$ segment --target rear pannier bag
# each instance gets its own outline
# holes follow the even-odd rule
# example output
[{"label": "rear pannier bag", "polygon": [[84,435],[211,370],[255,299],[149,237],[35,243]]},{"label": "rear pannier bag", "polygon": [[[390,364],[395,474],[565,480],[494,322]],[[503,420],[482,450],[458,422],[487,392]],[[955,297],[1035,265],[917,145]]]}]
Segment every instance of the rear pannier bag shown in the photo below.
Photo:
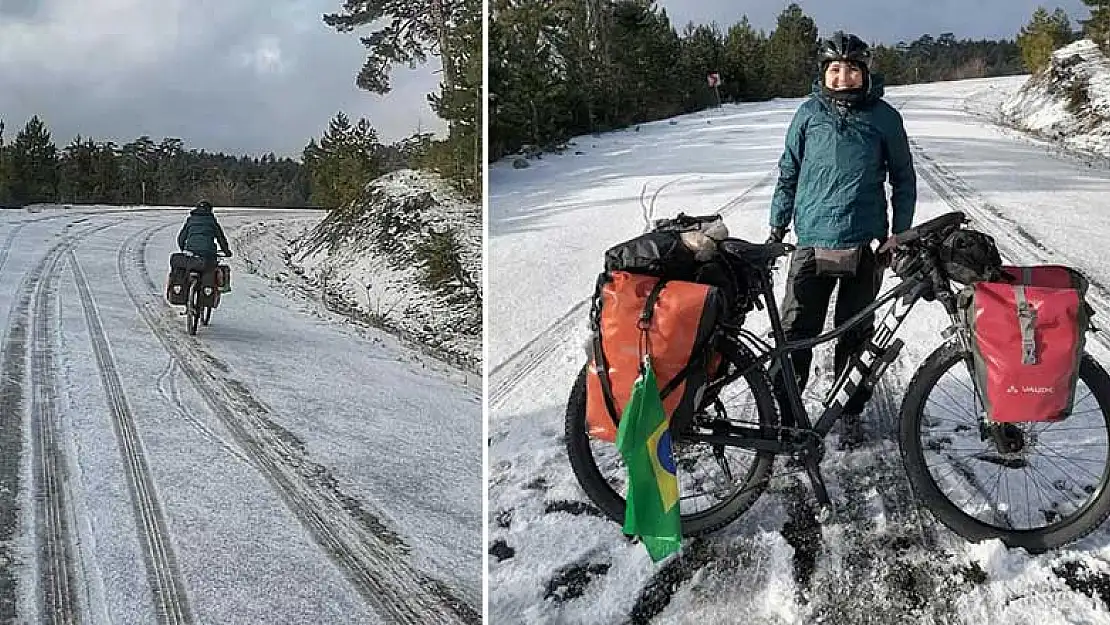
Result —
[{"label": "rear pannier bag", "polygon": [[187,284],[188,272],[192,270],[202,271],[204,267],[204,259],[188,254],[179,252],[170,254],[170,270],[167,278],[166,289],[167,300],[173,305],[184,305],[187,300]]},{"label": "rear pannier bag", "polygon": [[1090,326],[1090,309],[1085,301],[1088,282],[1082,274],[1068,267],[1052,265],[1025,267],[1002,266],[1002,281],[983,281],[968,286],[960,293],[960,306],[971,335],[976,384],[985,403],[987,417],[994,422],[1023,422],[1060,421],[1071,414],[1080,361],[1084,352],[1085,334]]},{"label": "rear pannier bag", "polygon": [[187,300],[186,283],[188,270],[193,264],[193,257],[183,253],[173,253],[170,257],[170,270],[167,277],[166,288],[166,297],[169,302],[174,305],[184,305]]},{"label": "rear pannier bag", "polygon": [[714,286],[681,280],[670,280],[618,270],[602,274],[595,300],[595,327],[590,346],[591,355],[587,371],[587,420],[589,432],[594,438],[615,443],[619,419],[628,400],[645,352],[649,353],[672,429],[689,423],[707,382],[709,367],[719,360],[708,347],[724,303],[720,290]]},{"label": "rear pannier bag", "polygon": [[230,266],[223,264],[219,264],[216,268],[215,276],[217,286],[221,293],[227,293],[231,291],[231,277]]},{"label": "rear pannier bag", "polygon": [[171,269],[167,277],[166,288],[166,297],[170,304],[175,305],[184,305],[187,300],[186,286],[185,284],[186,274],[183,270]]}]

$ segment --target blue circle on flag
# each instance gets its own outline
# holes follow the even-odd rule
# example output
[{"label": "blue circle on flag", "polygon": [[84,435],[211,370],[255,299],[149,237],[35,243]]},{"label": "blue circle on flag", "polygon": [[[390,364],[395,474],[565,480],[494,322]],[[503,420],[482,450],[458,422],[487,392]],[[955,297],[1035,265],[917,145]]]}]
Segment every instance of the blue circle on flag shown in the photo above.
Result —
[{"label": "blue circle on flag", "polygon": [[669,473],[676,474],[676,467],[672,453],[671,435],[669,429],[662,433],[658,440],[655,452],[660,466]]}]

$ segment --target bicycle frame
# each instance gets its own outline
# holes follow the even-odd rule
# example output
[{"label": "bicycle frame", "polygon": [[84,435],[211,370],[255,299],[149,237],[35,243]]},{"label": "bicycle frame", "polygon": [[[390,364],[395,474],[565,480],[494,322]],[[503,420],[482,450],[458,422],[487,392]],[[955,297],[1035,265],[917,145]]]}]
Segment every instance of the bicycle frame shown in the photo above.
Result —
[{"label": "bicycle frame", "polygon": [[[712,433],[689,431],[680,433],[678,440],[744,448],[759,452],[799,454],[823,514],[829,513],[831,504],[819,466],[823,450],[821,443],[844,412],[846,405],[856,393],[873,389],[904,344],[895,334],[918,301],[930,293],[943,305],[953,323],[952,329],[943,332],[946,339],[955,333],[967,347],[967,335],[961,330],[953,291],[950,282],[940,274],[934,265],[932,269],[914,273],[838,327],[811,339],[787,341],[776,303],[769,271],[760,277],[760,296],[766,305],[776,346],[760,353],[745,367],[709,384],[705,396],[716,403],[721,388],[770,361],[769,371],[773,376],[778,368],[782,370],[784,398],[774,393],[779,404],[785,399],[797,421],[793,427],[741,426],[728,423],[714,423]],[[862,350],[853,356],[822,403],[825,407],[814,426],[804,405],[789,354],[828,342],[861,325],[865,319],[889,302],[893,302]],[[788,429],[793,436],[785,437],[779,435]],[[731,336],[732,340],[739,341],[739,336]]]},{"label": "bicycle frame", "polygon": [[[813,338],[787,342],[769,276],[761,281],[761,297],[766,304],[776,346],[756,354],[756,358],[745,367],[710,383],[704,396],[715,399],[725,386],[742,377],[753,369],[771,363],[768,372],[773,376],[782,371],[784,396],[775,397],[780,403],[785,399],[797,421],[792,429],[802,435],[802,440],[768,440],[765,428],[731,425],[723,428],[727,433],[712,433],[684,432],[682,439],[711,444],[733,446],[776,453],[792,453],[815,448],[817,441],[824,438],[843,414],[847,404],[857,392],[872,390],[903,347],[903,340],[895,338],[900,327],[917,302],[932,291],[948,312],[954,327],[959,327],[954,294],[947,280],[938,275],[917,274],[909,276],[840,326]],[[814,424],[804,406],[790,354],[834,340],[860,325],[880,308],[893,302],[862,350],[853,356],[823,401],[824,409]]]}]

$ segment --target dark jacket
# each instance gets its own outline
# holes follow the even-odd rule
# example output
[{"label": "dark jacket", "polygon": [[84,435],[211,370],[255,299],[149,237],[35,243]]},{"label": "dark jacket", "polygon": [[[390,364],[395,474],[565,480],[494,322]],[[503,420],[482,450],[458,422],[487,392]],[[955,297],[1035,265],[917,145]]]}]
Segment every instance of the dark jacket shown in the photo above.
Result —
[{"label": "dark jacket", "polygon": [[[902,118],[898,111],[882,99],[884,88],[882,74],[872,74],[867,95],[860,104],[846,109],[839,107],[822,93],[820,82],[816,82],[810,99],[799,107],[787,132],[784,152],[779,161],[780,175],[772,203],[770,222],[771,227],[786,227],[793,221],[799,247],[845,248],[868,243],[908,229],[912,224],[916,201],[916,177]],[[888,206],[884,185],[888,175],[892,187],[893,225],[888,220]]]},{"label": "dark jacket", "polygon": [[227,239],[220,225],[210,209],[195,208],[191,212],[178,235],[177,241],[180,249],[191,252],[200,256],[212,259],[216,258],[218,248],[225,251],[229,250]]}]

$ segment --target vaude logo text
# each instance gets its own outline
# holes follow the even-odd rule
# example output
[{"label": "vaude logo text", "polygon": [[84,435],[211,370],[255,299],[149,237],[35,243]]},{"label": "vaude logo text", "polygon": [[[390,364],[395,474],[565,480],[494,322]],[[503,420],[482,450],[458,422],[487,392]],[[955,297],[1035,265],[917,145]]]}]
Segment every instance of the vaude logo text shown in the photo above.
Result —
[{"label": "vaude logo text", "polygon": [[1054,387],[1050,387],[1024,386],[1019,389],[1017,386],[1012,385],[1005,391],[1009,394],[1027,393],[1025,394],[1051,394],[1055,392]]}]

